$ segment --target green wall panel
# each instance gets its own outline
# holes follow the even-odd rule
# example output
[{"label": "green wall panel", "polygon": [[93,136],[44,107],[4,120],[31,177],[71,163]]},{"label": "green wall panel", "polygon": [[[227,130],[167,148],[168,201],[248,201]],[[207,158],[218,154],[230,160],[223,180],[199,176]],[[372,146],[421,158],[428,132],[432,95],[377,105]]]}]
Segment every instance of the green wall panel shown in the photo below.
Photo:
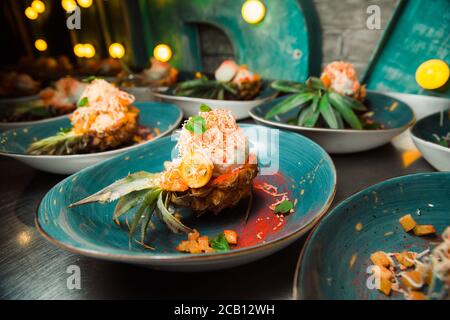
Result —
[{"label": "green wall panel", "polygon": [[199,43],[195,23],[208,23],[222,29],[232,42],[238,62],[247,64],[249,68],[257,71],[267,78],[276,78],[303,81],[311,74],[318,74],[320,70],[320,38],[318,33],[319,27],[316,14],[310,1],[287,0],[279,1],[263,1],[266,6],[267,12],[265,19],[259,24],[253,25],[246,23],[241,16],[241,7],[244,0],[140,0],[143,24],[151,27],[151,33],[146,40],[148,44],[148,56],[152,55],[152,48],[159,43],[165,43],[170,45],[175,53],[171,63],[180,68],[187,70],[200,70],[201,66]]},{"label": "green wall panel", "polygon": [[415,81],[415,71],[421,63],[430,59],[441,59],[450,64],[450,0],[435,0],[431,1],[419,0],[402,0],[397,7],[396,11],[389,24],[365,74],[364,80],[369,89],[373,89],[416,94],[450,97],[450,85],[439,91],[430,91],[422,89]]}]

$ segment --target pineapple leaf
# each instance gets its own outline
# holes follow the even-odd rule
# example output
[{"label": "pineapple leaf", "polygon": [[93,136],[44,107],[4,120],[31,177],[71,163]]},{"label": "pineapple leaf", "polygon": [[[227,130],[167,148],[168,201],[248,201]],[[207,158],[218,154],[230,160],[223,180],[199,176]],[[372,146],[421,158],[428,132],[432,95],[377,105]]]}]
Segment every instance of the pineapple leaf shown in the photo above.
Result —
[{"label": "pineapple leaf", "polygon": [[72,131],[70,131],[65,133],[59,132],[56,135],[42,139],[32,143],[27,150],[27,154],[36,155],[52,155],[71,154],[72,147],[83,140],[83,135],[77,135]]},{"label": "pineapple leaf", "polygon": [[312,89],[317,90],[326,90],[326,89],[321,79],[320,79],[316,77],[310,77],[306,82],[307,86]]},{"label": "pineapple leaf", "polygon": [[140,191],[135,191],[126,195],[121,198],[120,199],[115,208],[114,214],[113,215],[113,219],[117,219],[118,218],[129,211],[135,207],[139,204],[142,203],[148,191],[146,190],[142,190]]},{"label": "pineapple leaf", "polygon": [[295,94],[288,97],[280,102],[276,105],[266,114],[265,119],[270,119],[276,116],[277,115],[285,113],[291,110],[300,105],[302,105],[309,101],[313,99],[315,95],[312,93],[298,93],[300,94]]},{"label": "pineapple leaf", "polygon": [[234,95],[238,94],[238,90],[231,85],[230,85],[226,83],[220,83],[222,87],[224,90],[229,92]]},{"label": "pineapple leaf", "polygon": [[271,83],[271,88],[278,91],[285,93],[302,93],[307,92],[308,88],[305,84],[286,81],[281,80],[277,80]]},{"label": "pineapple leaf", "polygon": [[354,129],[358,130],[362,130],[362,126],[360,121],[356,115],[351,108],[344,100],[340,99],[342,96],[341,97],[338,93],[332,92],[329,93],[330,102],[348,124]]},{"label": "pineapple leaf", "polygon": [[[134,216],[130,228],[129,237],[132,238],[141,219],[143,220],[148,227],[149,220],[147,220],[154,210],[156,206],[156,202],[159,196],[162,192],[162,189],[156,188],[149,191],[147,191],[144,200]],[[145,235],[146,228],[145,226],[144,234]],[[142,235],[142,229],[141,231],[141,237]]]},{"label": "pineapple leaf", "polygon": [[188,233],[192,232],[193,230],[183,224],[176,218],[173,215],[164,205],[163,199],[162,192],[161,192],[158,197],[157,204],[158,209],[157,212],[160,218],[172,232],[177,233],[181,232]]},{"label": "pineapple leaf", "polygon": [[318,107],[319,98],[317,95],[314,99],[312,104],[310,108],[311,108],[311,110],[307,117],[304,119],[303,124],[306,127],[310,127],[310,128],[314,127],[318,120],[320,113],[320,111]]},{"label": "pineapple leaf", "polygon": [[111,202],[120,198],[132,192],[137,191],[154,188],[158,186],[161,173],[149,173],[144,171],[133,173],[124,178],[117,181],[94,194],[83,199],[70,205],[69,208],[94,202],[101,202],[99,203]]},{"label": "pineapple leaf", "polygon": [[146,233],[147,233],[148,227],[149,225],[155,209],[156,207],[156,203],[154,203],[148,207],[142,219],[141,232],[141,241],[144,242]]},{"label": "pineapple leaf", "polygon": [[330,128],[334,129],[338,129],[339,127],[338,121],[334,112],[333,111],[332,107],[329,102],[329,98],[328,93],[325,93],[320,100],[319,105],[319,110],[321,115],[324,119],[326,123]]},{"label": "pineapple leaf", "polygon": [[340,101],[341,103],[346,105],[352,109],[358,111],[366,111],[368,110],[366,106],[364,104],[357,100],[347,96],[339,94],[335,92],[331,92],[330,94],[332,95],[334,100]]},{"label": "pineapple leaf", "polygon": [[299,114],[297,121],[297,125],[300,126],[304,126],[305,121],[310,117],[311,117],[314,112],[313,113],[313,109],[312,105],[302,109]]}]

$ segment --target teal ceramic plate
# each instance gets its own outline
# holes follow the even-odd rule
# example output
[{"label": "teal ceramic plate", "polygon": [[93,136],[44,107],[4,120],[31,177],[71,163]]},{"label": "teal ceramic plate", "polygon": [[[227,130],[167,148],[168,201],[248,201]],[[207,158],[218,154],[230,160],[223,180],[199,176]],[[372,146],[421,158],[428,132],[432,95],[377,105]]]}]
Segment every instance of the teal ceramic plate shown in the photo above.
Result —
[{"label": "teal ceramic plate", "polygon": [[450,110],[445,110],[447,111],[438,112],[428,116],[418,121],[411,130],[411,136],[415,144],[427,161],[438,170],[443,171],[450,171],[450,143],[446,146],[438,143],[444,137],[450,138]]},{"label": "teal ceramic plate", "polygon": [[160,133],[156,138],[141,144],[104,152],[85,154],[60,156],[48,155],[39,156],[26,154],[26,150],[34,138],[41,139],[55,134],[62,128],[70,127],[70,122],[68,118],[58,119],[29,127],[21,128],[10,130],[0,134],[0,155],[8,156],[23,162],[37,169],[53,173],[62,174],[72,174],[86,167],[132,149],[155,142],[159,138],[168,134],[178,127],[183,117],[182,111],[175,105],[157,102],[142,102],[133,104],[140,109],[140,125],[156,130],[157,128]]},{"label": "teal ceramic plate", "polygon": [[[367,269],[371,264],[369,255],[375,251],[398,252],[404,250],[420,252],[429,247],[431,240],[404,232],[397,219],[407,214],[411,214],[418,224],[431,224],[435,226],[439,235],[450,223],[450,173],[421,173],[388,180],[370,187],[348,198],[331,211],[316,227],[310,235],[304,247],[298,262],[296,276],[294,282],[294,298],[302,299],[403,299],[402,295],[395,293],[388,297],[374,289],[370,290],[365,284],[368,278]],[[357,225],[363,228],[358,231]]]},{"label": "teal ceramic plate", "polygon": [[[238,234],[238,247],[228,252],[190,255],[177,252],[175,248],[180,241],[186,239],[186,235],[172,233],[156,219],[152,219],[157,229],[149,230],[145,243],[155,249],[151,250],[132,240],[130,247],[126,220],[122,222],[120,227],[111,220],[115,203],[105,205],[94,204],[68,209],[68,205],[97,191],[132,172],[142,171],[159,172],[163,170],[163,162],[171,159],[171,155],[176,142],[167,137],[86,169],[62,181],[48,192],[40,204],[36,218],[36,222],[40,231],[49,241],[72,252],[97,258],[144,265],[149,267],[173,270],[196,271],[226,268],[250,262],[268,255],[288,245],[309,230],[327,210],[334,196],[336,180],[334,165],[325,151],[312,141],[299,135],[252,125],[242,125],[250,140],[250,151],[257,154],[260,167],[260,174],[255,180],[254,204],[246,224],[245,220],[246,202],[217,215],[204,215],[198,218],[190,211],[183,212],[183,222],[190,227],[198,230],[203,235],[214,237],[226,229],[236,230]],[[277,187],[279,192],[287,192],[293,202],[296,198],[295,212],[283,219],[274,214],[268,207],[276,200],[257,188],[266,182]]]},{"label": "teal ceramic plate", "polygon": [[207,99],[177,96],[173,94],[173,89],[168,89],[164,92],[152,92],[153,96],[164,101],[178,105],[183,111],[186,117],[194,116],[198,114],[198,106],[203,103],[214,109],[217,108],[222,108],[230,110],[236,119],[239,120],[244,119],[249,117],[249,111],[253,108],[269,101],[276,97],[277,92],[272,89],[266,80],[264,83],[262,92],[255,98],[253,100],[243,101],[223,100]]},{"label": "teal ceramic plate", "polygon": [[369,150],[378,147],[387,143],[394,137],[405,131],[409,127],[413,125],[415,121],[414,112],[404,103],[391,97],[372,91],[368,91],[365,103],[370,111],[374,112],[373,119],[377,122],[384,125],[386,129],[378,130],[350,130],[318,128],[308,128],[287,124],[288,119],[296,116],[297,109],[270,120],[266,120],[265,116],[272,107],[289,96],[284,96],[256,107],[250,111],[250,116],[258,123],[269,126],[293,131],[303,134],[316,142],[324,148],[328,153],[351,153]]}]

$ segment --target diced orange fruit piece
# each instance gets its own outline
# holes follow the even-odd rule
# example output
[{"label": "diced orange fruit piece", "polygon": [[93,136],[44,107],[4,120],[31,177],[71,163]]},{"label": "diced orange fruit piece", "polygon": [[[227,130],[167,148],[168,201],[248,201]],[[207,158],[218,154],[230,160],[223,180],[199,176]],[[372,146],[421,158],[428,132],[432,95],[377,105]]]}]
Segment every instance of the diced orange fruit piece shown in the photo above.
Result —
[{"label": "diced orange fruit piece", "polygon": [[404,251],[401,253],[396,253],[395,256],[396,260],[402,265],[406,267],[412,267],[414,264],[414,260],[413,262],[414,256],[414,254],[410,252]]},{"label": "diced orange fruit piece", "polygon": [[411,215],[412,214],[407,214],[399,219],[399,221],[401,225],[406,232],[413,230],[416,225],[416,222]]},{"label": "diced orange fruit piece", "polygon": [[381,251],[377,251],[370,256],[370,258],[373,263],[378,266],[389,267],[391,263],[391,261],[387,254],[385,252]]},{"label": "diced orange fruit piece", "polygon": [[402,283],[406,286],[413,289],[418,289],[422,287],[423,286],[421,273],[417,270],[412,270],[414,271],[409,271],[402,274],[401,277]]},{"label": "diced orange fruit piece", "polygon": [[194,232],[188,234],[188,240],[185,240],[180,243],[175,249],[179,251],[194,254],[215,252],[214,251],[210,246],[209,243],[209,238],[206,236],[200,236],[199,232],[195,230],[194,231]]},{"label": "diced orange fruit piece", "polygon": [[224,235],[226,239],[229,244],[236,245],[237,243],[237,233],[233,230],[224,230]]},{"label": "diced orange fruit piece", "polygon": [[383,279],[380,279],[380,286],[379,290],[385,294],[385,295],[389,296],[391,292],[392,286],[392,282],[389,280],[385,279],[381,278]]},{"label": "diced orange fruit piece", "polygon": [[428,300],[428,297],[424,294],[422,292],[416,291],[411,291],[410,293],[409,291],[408,298],[411,300]]},{"label": "diced orange fruit piece", "polygon": [[416,225],[413,230],[414,234],[417,236],[424,236],[437,233],[436,232],[436,230],[433,225]]}]

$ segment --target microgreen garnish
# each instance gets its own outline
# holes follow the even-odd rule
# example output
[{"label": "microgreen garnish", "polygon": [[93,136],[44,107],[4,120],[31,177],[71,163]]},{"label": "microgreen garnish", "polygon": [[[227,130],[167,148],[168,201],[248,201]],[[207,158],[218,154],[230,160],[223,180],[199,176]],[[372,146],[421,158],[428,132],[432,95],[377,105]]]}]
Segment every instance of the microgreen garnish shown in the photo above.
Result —
[{"label": "microgreen garnish", "polygon": [[73,129],[69,128],[60,128],[59,131],[59,133],[64,134],[65,134],[71,131]]},{"label": "microgreen garnish", "polygon": [[84,97],[78,101],[77,106],[79,107],[83,107],[87,106],[89,102],[87,97]]},{"label": "microgreen garnish", "polygon": [[193,116],[186,122],[185,127],[187,130],[192,132],[196,134],[202,134],[207,131],[206,125],[206,121],[203,117],[199,116]]},{"label": "microgreen garnish", "polygon": [[89,77],[82,79],[82,82],[86,83],[90,83],[98,78],[95,76],[89,76]]},{"label": "microgreen garnish", "polygon": [[222,233],[220,233],[216,238],[211,240],[210,243],[212,248],[217,252],[222,252],[229,251],[230,249],[230,247],[228,243],[224,234]]},{"label": "microgreen garnish", "polygon": [[292,202],[288,200],[284,200],[275,207],[274,212],[276,213],[280,213],[285,214],[290,212],[294,207],[293,203]]},{"label": "microgreen garnish", "polygon": [[209,105],[203,104],[201,105],[200,106],[200,111],[203,112],[209,112],[213,110],[208,106]]}]

